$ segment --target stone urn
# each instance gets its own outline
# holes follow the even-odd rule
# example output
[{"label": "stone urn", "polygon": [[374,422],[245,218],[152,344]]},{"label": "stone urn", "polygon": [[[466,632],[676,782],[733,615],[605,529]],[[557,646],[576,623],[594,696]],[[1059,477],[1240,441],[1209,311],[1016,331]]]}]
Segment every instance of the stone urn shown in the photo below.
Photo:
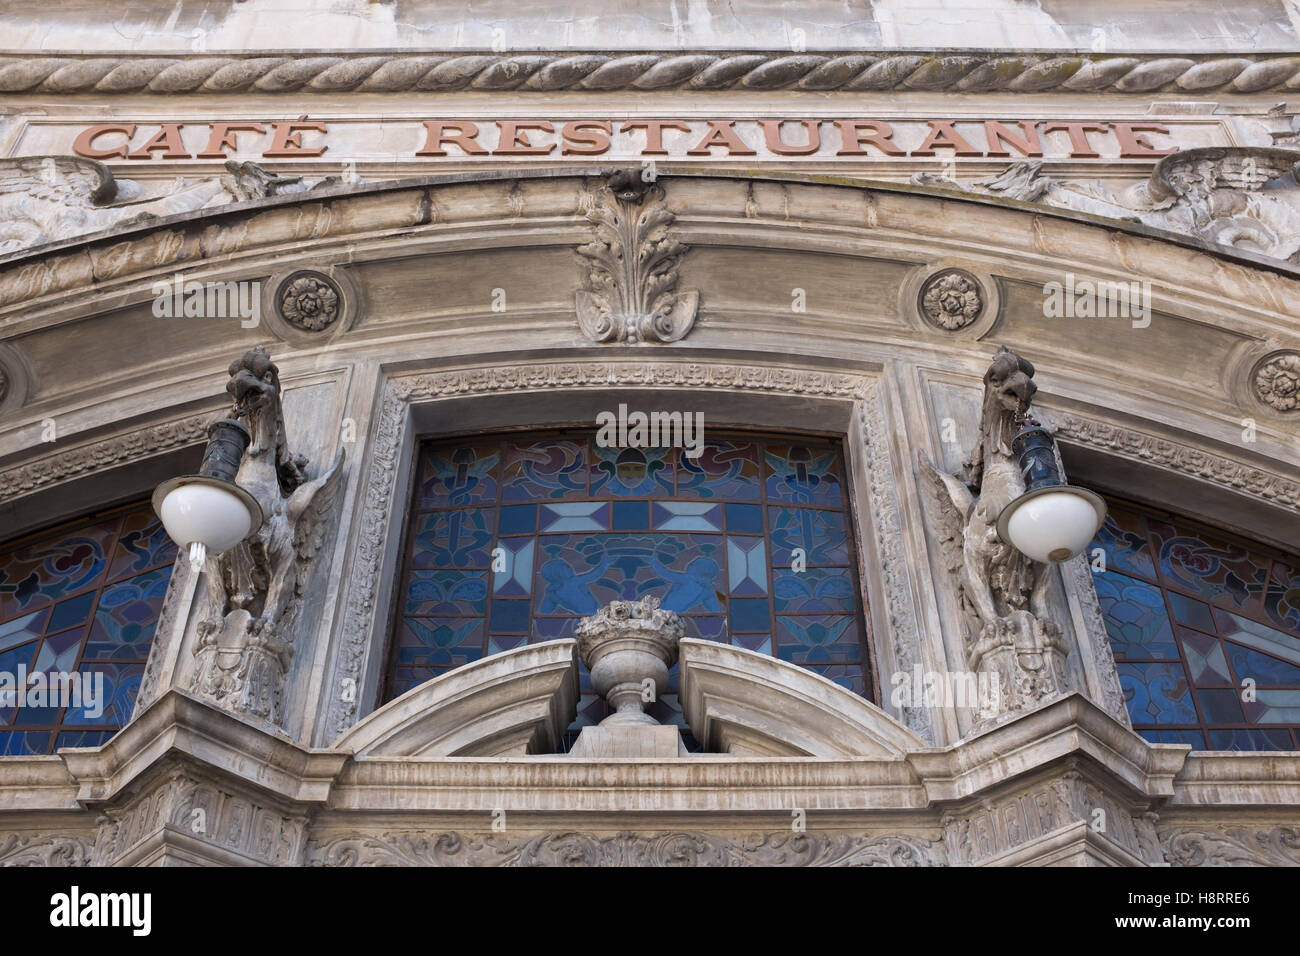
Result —
[{"label": "stone urn", "polygon": [[605,698],[615,712],[603,720],[600,726],[636,725],[657,725],[657,721],[643,710],[645,704],[658,698],[667,685],[668,671],[678,658],[678,643],[685,633],[682,620],[676,613],[661,609],[657,598],[647,597],[635,602],[617,600],[602,608],[594,615],[581,619],[575,630],[580,655],[590,672],[594,689]]}]

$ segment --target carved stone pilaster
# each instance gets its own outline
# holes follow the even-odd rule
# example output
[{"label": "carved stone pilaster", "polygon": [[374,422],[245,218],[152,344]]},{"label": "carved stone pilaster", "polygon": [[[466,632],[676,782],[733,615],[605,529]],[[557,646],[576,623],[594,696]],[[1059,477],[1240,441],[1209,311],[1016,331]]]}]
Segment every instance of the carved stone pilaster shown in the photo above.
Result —
[{"label": "carved stone pilaster", "polygon": [[942,815],[948,859],[955,865],[1013,865],[1156,866],[1163,865],[1150,813],[1130,809],[1117,795],[1076,769],[1068,768],[1054,776],[1038,777],[1035,782],[979,799],[976,803],[947,811]]},{"label": "carved stone pilaster", "polygon": [[585,262],[585,289],[577,293],[576,307],[580,325],[590,340],[600,343],[674,342],[684,337],[694,325],[699,305],[698,291],[677,292],[679,260],[688,249],[668,232],[676,216],[666,207],[662,186],[642,181],[635,172],[618,171],[597,192],[586,219],[596,228],[593,241],[576,249]]},{"label": "carved stone pilaster", "polygon": [[307,815],[285,810],[228,783],[186,768],[174,767],[120,806],[107,808],[100,818],[92,862],[96,866],[176,865],[180,864],[219,865],[290,865],[299,863],[307,831]]}]

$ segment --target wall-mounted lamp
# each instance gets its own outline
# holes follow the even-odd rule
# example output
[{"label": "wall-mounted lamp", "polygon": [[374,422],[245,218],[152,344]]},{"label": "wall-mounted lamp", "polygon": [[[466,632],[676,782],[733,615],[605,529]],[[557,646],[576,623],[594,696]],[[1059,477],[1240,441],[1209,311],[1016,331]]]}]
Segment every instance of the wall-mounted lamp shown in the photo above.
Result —
[{"label": "wall-mounted lamp", "polygon": [[211,424],[208,429],[209,439],[198,474],[172,478],[159,485],[152,497],[153,506],[170,537],[183,548],[188,547],[191,563],[197,567],[201,566],[208,552],[219,555],[247,538],[262,526],[263,514],[255,498],[234,482],[242,458],[251,441],[251,434],[243,424],[233,419],[222,419]]},{"label": "wall-mounted lamp", "polygon": [[1012,451],[1017,457],[1027,490],[1003,509],[998,518],[997,529],[1000,538],[1034,560],[1048,563],[1063,562],[1082,552],[1091,541],[1105,520],[1107,509],[1104,500],[1092,491],[1064,484],[1058,467],[1053,438],[1041,425],[1031,424],[1019,431],[1012,440]]}]

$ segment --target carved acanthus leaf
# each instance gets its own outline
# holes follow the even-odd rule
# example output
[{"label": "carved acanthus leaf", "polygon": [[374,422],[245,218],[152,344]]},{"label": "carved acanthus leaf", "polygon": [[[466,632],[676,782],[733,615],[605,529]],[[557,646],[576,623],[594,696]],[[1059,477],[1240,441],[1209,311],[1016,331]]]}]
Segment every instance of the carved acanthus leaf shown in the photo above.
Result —
[{"label": "carved acanthus leaf", "polygon": [[576,304],[580,324],[588,337],[597,342],[670,342],[682,339],[693,327],[698,309],[698,292],[677,293],[679,259],[688,249],[668,231],[675,218],[664,202],[662,186],[643,183],[632,173],[616,173],[598,191],[587,218],[595,226],[593,241],[577,248],[586,265],[586,289],[577,293]]}]

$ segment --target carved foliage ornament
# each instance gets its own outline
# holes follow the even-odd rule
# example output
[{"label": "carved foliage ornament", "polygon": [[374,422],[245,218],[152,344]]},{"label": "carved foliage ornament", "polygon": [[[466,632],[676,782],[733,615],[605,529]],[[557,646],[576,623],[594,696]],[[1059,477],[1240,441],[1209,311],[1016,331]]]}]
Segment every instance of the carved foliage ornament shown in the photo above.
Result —
[{"label": "carved foliage ornament", "polygon": [[947,269],[936,273],[927,279],[920,292],[920,310],[923,316],[934,325],[947,330],[954,331],[962,329],[976,321],[982,312],[984,305],[979,283],[970,274],[958,269]]},{"label": "carved foliage ornament", "polygon": [[307,271],[295,273],[282,282],[276,296],[276,305],[282,317],[290,324],[305,331],[314,332],[327,329],[339,319],[341,295],[338,288],[330,278],[318,272]]},{"label": "carved foliage ornament", "polygon": [[596,227],[594,240],[577,248],[586,268],[585,289],[577,293],[576,305],[580,326],[593,342],[674,342],[684,337],[693,327],[698,312],[699,292],[677,292],[678,264],[687,248],[668,232],[676,216],[665,206],[663,187],[642,181],[636,172],[618,171],[598,191],[586,218]]},{"label": "carved foliage ornament", "polygon": [[1280,412],[1289,412],[1300,409],[1300,352],[1282,352],[1266,358],[1257,368],[1254,381],[1255,391],[1260,400]]}]

